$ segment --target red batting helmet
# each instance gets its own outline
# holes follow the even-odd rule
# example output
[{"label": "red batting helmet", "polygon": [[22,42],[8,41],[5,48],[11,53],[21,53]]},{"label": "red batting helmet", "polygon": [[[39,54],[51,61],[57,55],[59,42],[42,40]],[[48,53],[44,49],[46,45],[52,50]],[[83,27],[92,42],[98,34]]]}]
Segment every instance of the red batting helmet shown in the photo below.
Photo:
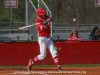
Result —
[{"label": "red batting helmet", "polygon": [[37,16],[46,15],[47,15],[47,13],[44,8],[38,8],[36,14],[37,12]]}]

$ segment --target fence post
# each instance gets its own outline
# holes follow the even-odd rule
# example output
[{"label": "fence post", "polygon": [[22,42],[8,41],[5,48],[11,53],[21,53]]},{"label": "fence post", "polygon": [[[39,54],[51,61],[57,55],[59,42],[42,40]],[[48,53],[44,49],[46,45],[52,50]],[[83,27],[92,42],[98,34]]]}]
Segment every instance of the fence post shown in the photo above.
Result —
[{"label": "fence post", "polygon": [[28,1],[27,0],[25,1],[26,3],[25,15],[26,16],[25,19],[26,20],[25,24],[28,25]]},{"label": "fence post", "polygon": [[[12,25],[13,19],[13,8],[10,8],[10,29],[12,29]],[[11,30],[8,32],[11,33]]]}]

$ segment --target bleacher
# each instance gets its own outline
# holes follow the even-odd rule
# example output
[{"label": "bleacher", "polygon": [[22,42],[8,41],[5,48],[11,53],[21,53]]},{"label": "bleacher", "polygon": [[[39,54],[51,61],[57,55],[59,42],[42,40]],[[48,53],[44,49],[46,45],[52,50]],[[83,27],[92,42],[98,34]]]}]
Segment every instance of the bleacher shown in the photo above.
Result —
[{"label": "bleacher", "polygon": [[53,34],[53,39],[55,40],[59,39],[60,40],[67,40],[69,37],[72,30],[78,30],[79,34],[79,37],[80,35],[83,39],[84,40],[88,40],[90,34],[94,26],[98,26],[100,29],[100,26],[98,25],[84,24],[59,24],[55,23],[57,24],[53,24],[53,30],[52,28]]},{"label": "bleacher", "polygon": [[7,24],[9,26],[9,23],[8,22],[6,23],[7,22],[3,23],[0,22],[0,25],[3,27],[0,27],[0,43],[1,41],[6,42],[10,42],[17,41],[15,42],[22,41],[31,41],[31,39],[32,35],[29,34],[29,30],[28,29],[20,30],[18,28],[25,25],[24,23],[16,23],[16,27],[9,27],[5,26]]}]

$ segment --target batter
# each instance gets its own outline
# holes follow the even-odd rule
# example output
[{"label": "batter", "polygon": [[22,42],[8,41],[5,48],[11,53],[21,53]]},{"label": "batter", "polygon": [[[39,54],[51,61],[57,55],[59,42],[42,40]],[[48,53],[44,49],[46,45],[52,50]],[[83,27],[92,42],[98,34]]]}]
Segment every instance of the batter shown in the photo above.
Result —
[{"label": "batter", "polygon": [[58,70],[61,70],[61,67],[59,61],[57,52],[54,46],[54,44],[50,36],[50,30],[51,32],[50,26],[50,22],[54,21],[53,20],[53,18],[48,16],[47,13],[44,8],[38,8],[36,13],[37,13],[38,18],[36,20],[37,26],[36,24],[38,31],[39,37],[38,41],[40,48],[40,54],[35,57],[34,59],[30,60],[29,61],[27,68],[28,70],[32,70],[31,69],[33,65],[36,61],[42,60],[46,57],[46,53],[47,47],[50,52],[52,56],[52,58],[53,58]]}]

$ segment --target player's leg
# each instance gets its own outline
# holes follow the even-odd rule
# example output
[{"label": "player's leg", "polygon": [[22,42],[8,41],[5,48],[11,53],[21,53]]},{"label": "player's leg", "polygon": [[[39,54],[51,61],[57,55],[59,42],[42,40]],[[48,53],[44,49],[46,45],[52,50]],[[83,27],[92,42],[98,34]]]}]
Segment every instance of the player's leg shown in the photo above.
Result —
[{"label": "player's leg", "polygon": [[46,49],[47,45],[45,43],[41,43],[39,44],[40,48],[40,54],[33,59],[32,62],[34,62],[34,63],[39,60],[43,60],[46,56]]},{"label": "player's leg", "polygon": [[54,61],[58,69],[58,70],[62,70],[61,69],[60,63],[58,58],[58,54],[55,47],[54,46],[52,39],[50,39],[50,41],[48,45],[48,49],[49,49],[53,59],[54,59]]},{"label": "player's leg", "polygon": [[28,61],[30,62],[29,63],[27,67],[29,71],[31,69],[33,65],[36,61],[44,59],[46,56],[46,51],[47,45],[44,41],[40,39],[39,42],[40,50],[40,54],[33,59]]}]

